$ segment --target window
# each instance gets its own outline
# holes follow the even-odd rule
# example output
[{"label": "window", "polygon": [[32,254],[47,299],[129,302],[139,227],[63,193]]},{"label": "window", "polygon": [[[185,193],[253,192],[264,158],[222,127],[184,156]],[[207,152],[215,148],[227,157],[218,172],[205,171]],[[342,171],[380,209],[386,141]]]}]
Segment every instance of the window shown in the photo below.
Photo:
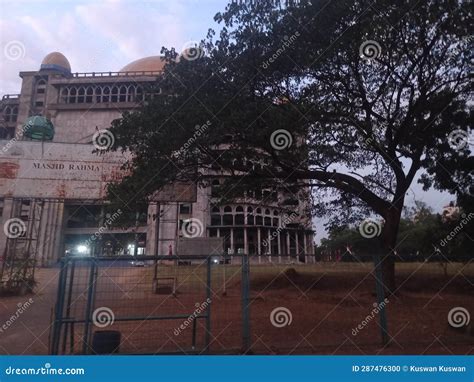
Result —
[{"label": "window", "polygon": [[192,205],[189,203],[185,203],[187,204],[180,204],[179,209],[179,213],[182,214],[191,214],[192,210]]},{"label": "window", "polygon": [[117,86],[114,86],[112,89],[112,91],[111,102],[116,103],[118,100],[118,93],[119,91]]},{"label": "window", "polygon": [[221,226],[222,224],[222,218],[220,214],[213,214],[215,213],[211,214],[211,225],[214,226]]},{"label": "window", "polygon": [[94,90],[92,87],[88,87],[86,91],[86,95],[85,100],[86,103],[91,103],[93,102],[93,98]]},{"label": "window", "polygon": [[5,122],[10,122],[11,118],[11,114],[12,112],[11,108],[7,106],[4,110],[4,112],[3,113]]},{"label": "window", "polygon": [[68,101],[68,92],[69,94],[68,88],[65,88],[65,87],[61,89],[60,96],[60,103],[67,103]]},{"label": "window", "polygon": [[225,208],[224,206],[223,224],[224,225],[233,225],[233,220],[232,209],[230,206],[226,206]]},{"label": "window", "polygon": [[18,113],[18,106],[11,106],[13,107],[8,106],[4,109],[3,113],[4,121],[7,122],[15,122],[17,121]]},{"label": "window", "polygon": [[220,184],[219,180],[213,180],[211,186],[211,196],[213,197],[217,197],[219,194],[219,188]]},{"label": "window", "polygon": [[35,104],[36,107],[43,107],[44,105],[43,101],[36,101]]},{"label": "window", "polygon": [[82,87],[80,87],[78,91],[78,95],[77,102],[80,103],[84,103],[85,101],[85,89]]},{"label": "window", "polygon": [[76,99],[77,91],[75,87],[72,87],[69,92],[68,103],[76,103]]},{"label": "window", "polygon": [[242,206],[237,206],[236,210],[235,221],[235,225],[244,225],[244,210]]},{"label": "window", "polygon": [[120,87],[119,98],[119,102],[126,102],[127,100],[127,90],[126,86],[122,86]]},{"label": "window", "polygon": [[42,79],[38,81],[36,85],[36,93],[39,94],[44,94],[46,89],[46,81]]}]

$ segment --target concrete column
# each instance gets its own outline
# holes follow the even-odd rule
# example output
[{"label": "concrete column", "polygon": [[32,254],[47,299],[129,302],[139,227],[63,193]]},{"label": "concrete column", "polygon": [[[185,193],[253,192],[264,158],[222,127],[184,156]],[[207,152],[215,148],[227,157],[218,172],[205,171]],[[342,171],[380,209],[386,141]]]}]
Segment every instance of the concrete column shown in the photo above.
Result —
[{"label": "concrete column", "polygon": [[291,249],[290,242],[290,232],[288,231],[286,231],[286,238],[287,254],[288,261],[289,263],[291,259],[290,252],[290,247]]},{"label": "concrete column", "polygon": [[64,255],[61,250],[62,246],[62,240],[64,236],[63,234],[64,226],[64,201],[60,201],[56,203],[56,210],[55,219],[53,224],[54,238],[52,249],[52,263],[58,262],[56,261]]},{"label": "concrete column", "polygon": [[158,225],[159,217],[158,204],[154,203],[148,205],[147,218],[147,222],[146,245],[146,255],[151,256],[155,255],[157,252]]},{"label": "concrete column", "polygon": [[247,255],[249,255],[248,238],[248,234],[246,226],[244,229],[244,253]]},{"label": "concrete column", "polygon": [[281,234],[280,236],[281,231],[279,230],[277,235],[278,245],[278,263],[281,263],[281,254],[282,250],[281,245]]},{"label": "concrete column", "polygon": [[7,240],[8,239],[4,232],[4,226],[7,220],[11,218],[12,214],[13,204],[13,199],[11,198],[5,198],[4,200],[3,209],[3,213],[1,218],[0,237],[0,256],[3,256],[5,252],[6,248]]},{"label": "concrete column", "polygon": [[299,262],[299,256],[300,252],[299,243],[299,238],[298,231],[295,231],[295,240],[296,256],[296,260],[298,264]]},{"label": "concrete column", "polygon": [[269,262],[272,262],[272,252],[271,233],[270,229],[267,229],[268,236],[267,237],[268,244],[267,248],[267,252],[269,256]]},{"label": "concrete column", "polygon": [[304,248],[305,264],[309,263],[308,262],[308,258],[307,243],[307,236],[305,232],[303,232],[303,244]]},{"label": "concrete column", "polygon": [[[178,209],[176,203],[168,203],[166,204],[160,204],[160,212],[161,216],[160,219],[158,237],[159,235],[158,254],[161,255],[168,255],[170,246],[171,244],[172,253],[175,254],[176,252],[176,243],[177,239],[176,237],[177,233],[178,217]],[[163,212],[161,215],[161,210]]]},{"label": "concrete column", "polygon": [[261,263],[261,229],[259,226],[257,229],[257,246],[258,262]]},{"label": "concrete column", "polygon": [[38,239],[37,254],[39,261],[39,265],[43,266],[47,265],[47,249],[46,251],[47,235],[48,221],[47,216],[49,212],[50,206],[49,202],[45,201],[43,207],[41,223],[40,228],[38,235]]}]

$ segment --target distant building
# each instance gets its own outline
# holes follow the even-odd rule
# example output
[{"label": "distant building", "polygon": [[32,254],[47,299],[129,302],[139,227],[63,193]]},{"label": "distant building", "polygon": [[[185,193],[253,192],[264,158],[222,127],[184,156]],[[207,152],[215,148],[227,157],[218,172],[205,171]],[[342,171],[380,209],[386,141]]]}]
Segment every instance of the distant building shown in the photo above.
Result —
[{"label": "distant building", "polygon": [[164,62],[160,56],[142,58],[129,64],[117,72],[72,73],[70,64],[63,54],[55,52],[47,55],[42,62],[39,70],[20,72],[22,83],[20,94],[4,95],[0,103],[1,118],[0,139],[0,210],[4,227],[12,219],[21,219],[25,232],[15,239],[6,235],[7,228],[0,231],[0,254],[27,251],[32,252],[40,264],[47,265],[55,262],[68,250],[102,255],[175,253],[179,238],[183,236],[182,227],[190,219],[198,219],[202,226],[202,237],[223,237],[224,250],[229,253],[273,254],[304,258],[303,253],[313,253],[313,231],[308,206],[308,197],[304,192],[297,198],[270,190],[263,190],[261,195],[245,195],[234,203],[221,206],[215,204],[219,179],[214,180],[212,187],[197,188],[197,200],[193,203],[171,203],[158,205],[152,202],[145,211],[137,211],[137,225],[130,229],[111,228],[109,223],[114,217],[103,214],[106,183],[121,178],[120,166],[124,159],[121,153],[94,154],[93,136],[105,129],[124,112],[136,109],[146,99],[145,86],[156,79],[163,70]]}]

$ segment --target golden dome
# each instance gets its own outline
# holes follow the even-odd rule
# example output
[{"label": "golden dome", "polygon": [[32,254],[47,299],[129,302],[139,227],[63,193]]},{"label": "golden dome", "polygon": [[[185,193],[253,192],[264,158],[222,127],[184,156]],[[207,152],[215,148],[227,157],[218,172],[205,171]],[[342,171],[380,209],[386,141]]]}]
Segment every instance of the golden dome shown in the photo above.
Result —
[{"label": "golden dome", "polygon": [[121,69],[120,72],[158,72],[164,70],[165,62],[164,57],[160,56],[151,56],[136,60],[130,63]]},{"label": "golden dome", "polygon": [[71,72],[71,67],[69,62],[65,56],[62,53],[58,52],[53,52],[46,55],[41,64],[41,69],[57,69],[69,72]]}]

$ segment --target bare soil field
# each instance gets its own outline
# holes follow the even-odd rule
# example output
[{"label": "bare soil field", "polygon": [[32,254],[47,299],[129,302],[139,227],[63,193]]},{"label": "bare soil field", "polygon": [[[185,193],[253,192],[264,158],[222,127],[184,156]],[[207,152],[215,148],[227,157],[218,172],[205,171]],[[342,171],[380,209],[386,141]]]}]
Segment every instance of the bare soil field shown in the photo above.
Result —
[{"label": "bare soil field", "polygon": [[[267,265],[251,265],[250,276],[250,349],[242,350],[242,333],[241,267],[237,265],[226,266],[225,277],[222,265],[213,267],[211,281],[211,311],[210,352],[221,354],[237,353],[264,354],[474,354],[474,333],[472,319],[474,312],[474,264],[450,264],[447,277],[439,264],[421,263],[397,263],[397,293],[387,297],[386,307],[390,342],[382,346],[379,322],[380,312],[374,314],[375,290],[371,264],[333,263],[318,264]],[[203,350],[206,333],[205,318],[196,320],[196,347],[192,349],[192,322],[182,318],[171,319],[174,315],[189,316],[206,300],[206,285],[205,268],[181,267],[162,267],[160,275],[176,277],[177,289],[175,296],[169,290],[156,294],[151,290],[152,267],[110,267],[100,268],[94,309],[107,307],[117,320],[104,328],[92,326],[92,330],[119,330],[122,336],[120,353],[146,354],[199,352]],[[48,354],[52,314],[57,294],[58,268],[38,269],[36,294],[24,296],[0,297],[0,354]],[[88,273],[80,268],[76,273],[76,286],[71,296],[70,317],[84,318]],[[69,334],[63,353],[81,353],[84,323],[77,323]],[[459,329],[452,328],[447,321],[450,310],[461,307],[470,313],[470,324]],[[23,304],[31,298],[33,302],[18,315],[18,304]],[[168,317],[157,321],[143,320],[147,317]],[[123,317],[135,317],[135,321],[116,321]],[[274,316],[283,310],[284,316]]]}]

